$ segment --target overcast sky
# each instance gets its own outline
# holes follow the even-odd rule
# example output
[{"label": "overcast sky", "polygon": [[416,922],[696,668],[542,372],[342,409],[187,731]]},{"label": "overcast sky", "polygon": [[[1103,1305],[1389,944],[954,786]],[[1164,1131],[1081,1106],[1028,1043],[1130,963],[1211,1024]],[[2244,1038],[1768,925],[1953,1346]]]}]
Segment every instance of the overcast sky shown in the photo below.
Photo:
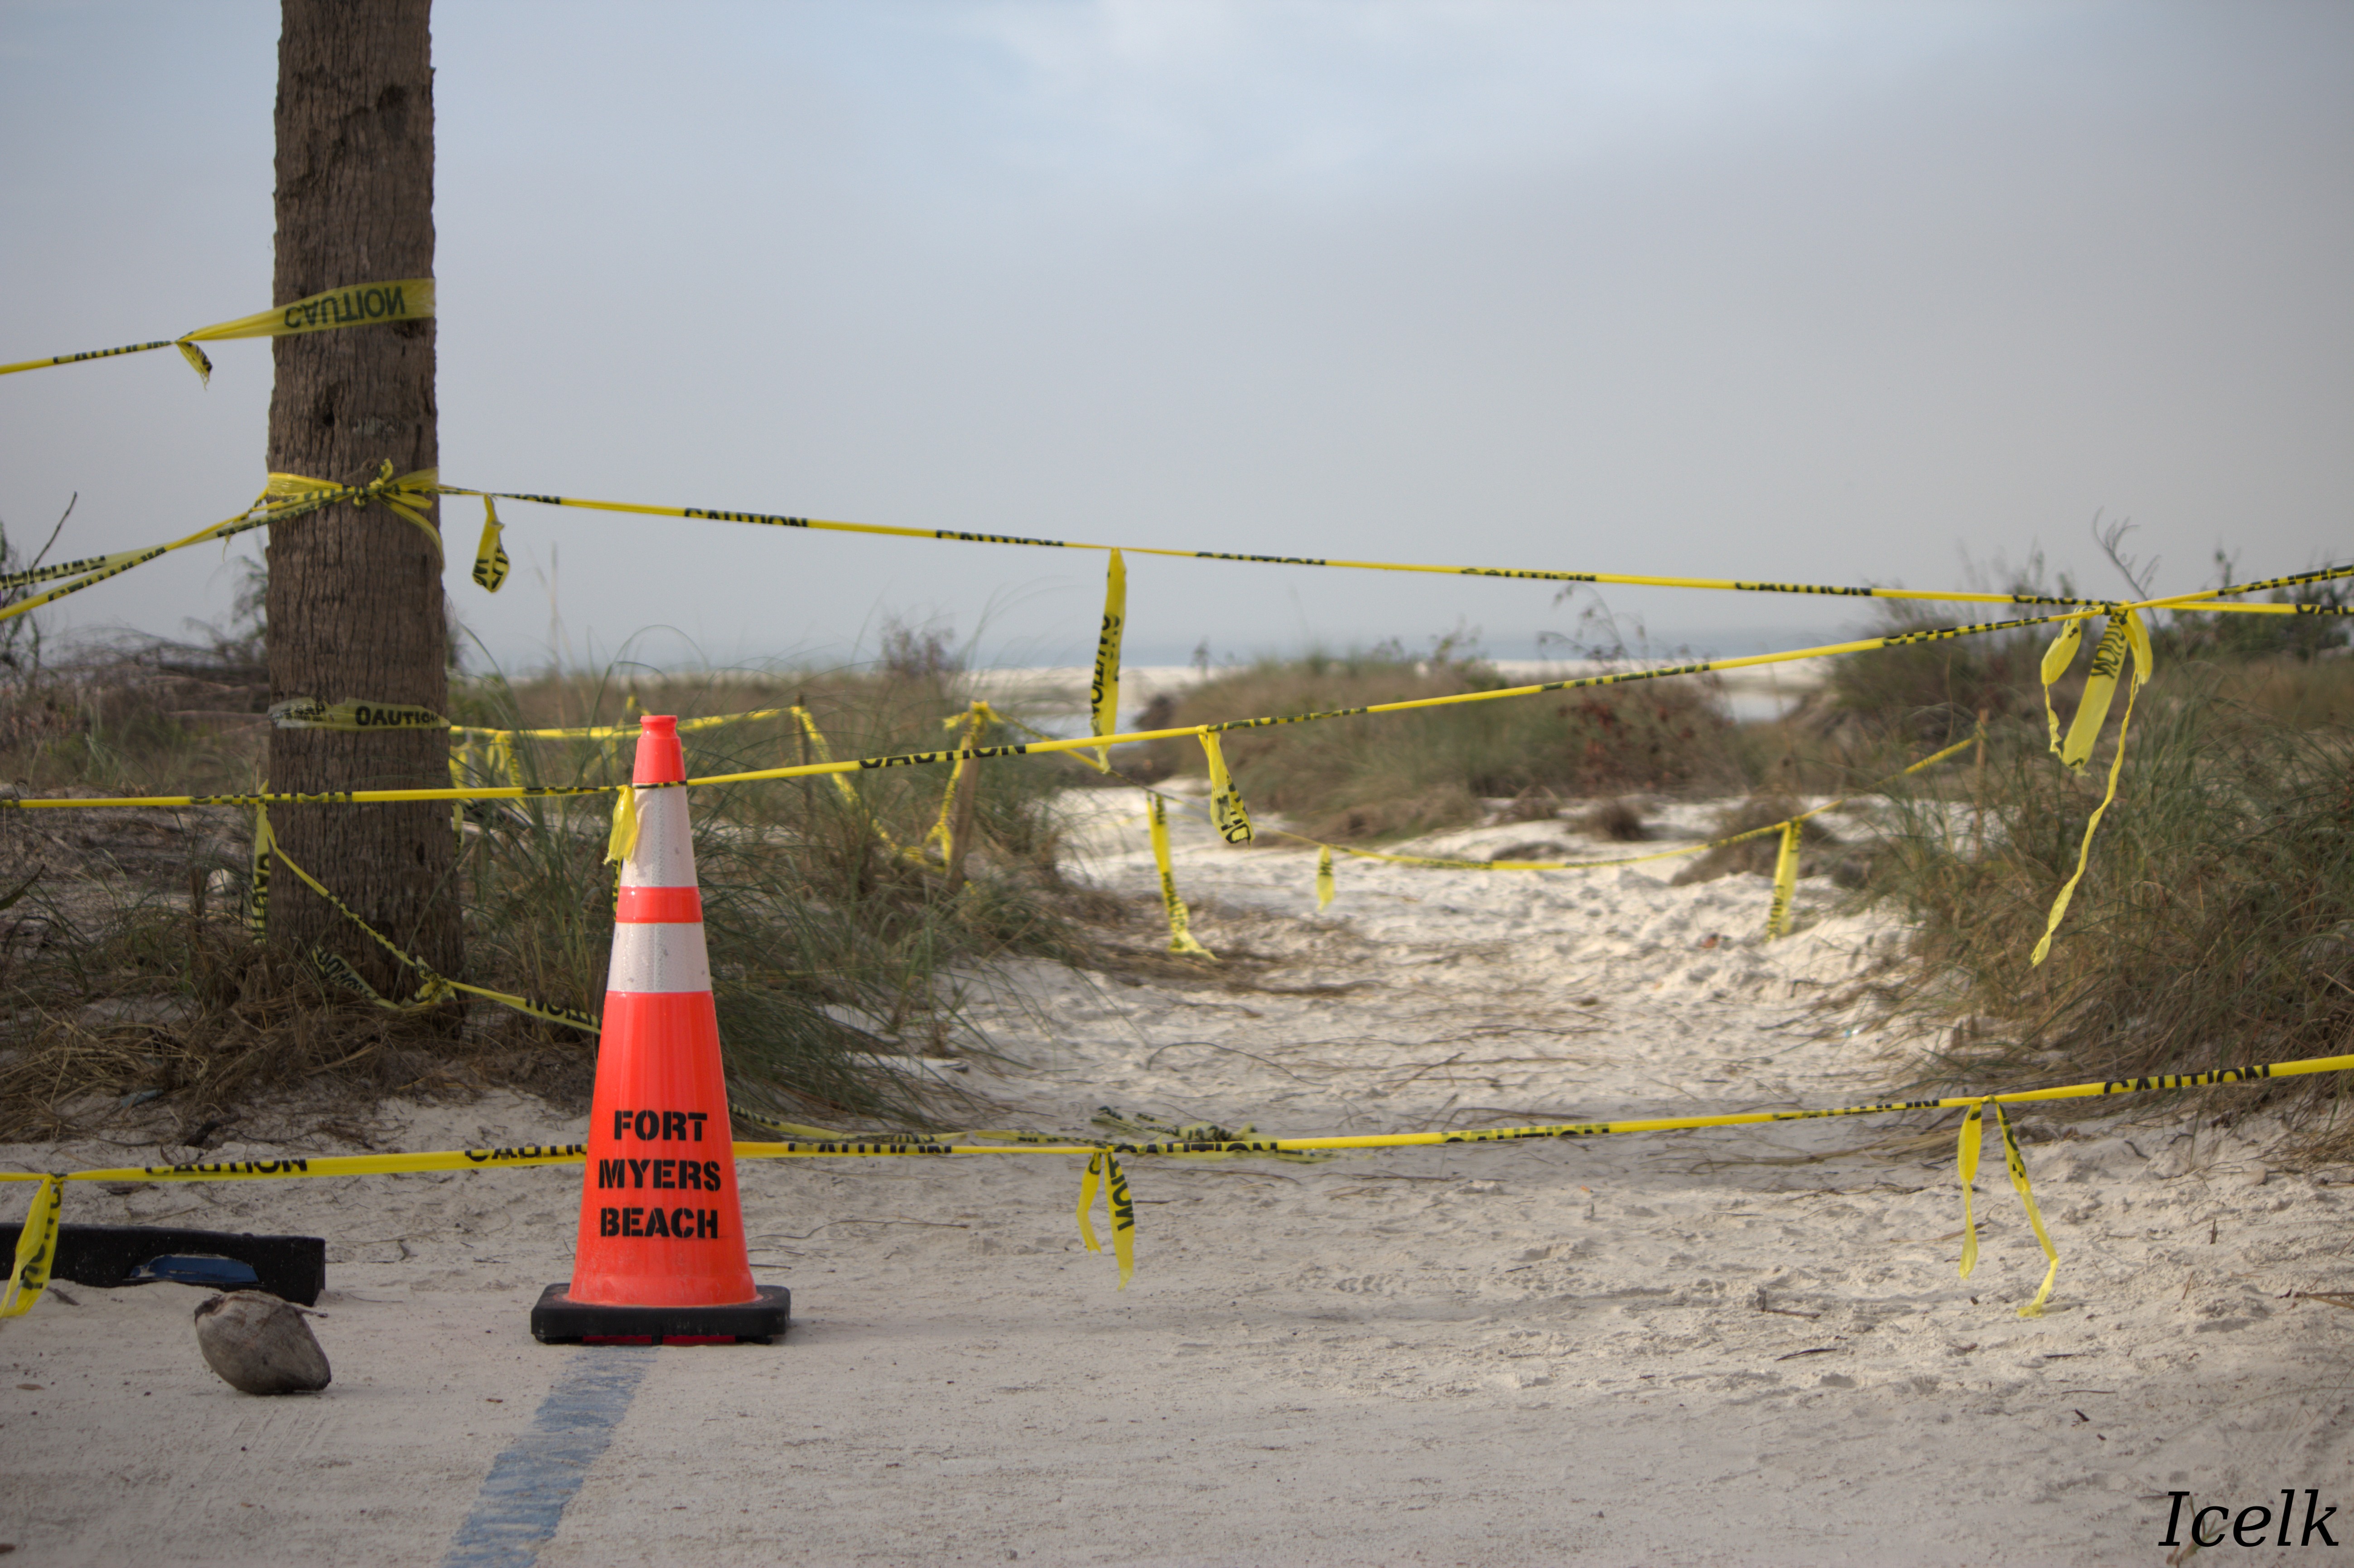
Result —
[{"label": "overcast sky", "polygon": [[[2087,529],[2096,512],[2133,519],[2169,591],[2206,585],[2219,544],[2253,577],[2348,559],[2354,535],[2354,8],[2342,5],[1219,4],[458,5],[435,19],[443,476],[462,485],[1186,548],[1949,587],[2031,556],[2115,592]],[[270,303],[275,5],[18,4],[0,7],[0,361],[164,336]],[[514,577],[495,599],[466,581],[480,508],[451,502],[451,595],[467,627],[508,667],[635,652],[658,664],[843,656],[891,618],[947,620],[993,662],[1083,662],[1101,599],[1101,557],[505,507]],[[20,542],[81,496],[60,551],[81,556],[170,538],[239,510],[261,486],[270,354],[253,342],[217,344],[209,390],[170,352],[0,378],[0,518]],[[1545,585],[1131,559],[1130,662],[1479,631],[1492,654],[1525,658],[1576,620]],[[1796,642],[1857,622],[1851,605],[1619,588],[1609,599],[1663,641],[1724,651]],[[227,613],[235,576],[217,547],[184,552],[78,596],[52,621],[166,632]]]}]

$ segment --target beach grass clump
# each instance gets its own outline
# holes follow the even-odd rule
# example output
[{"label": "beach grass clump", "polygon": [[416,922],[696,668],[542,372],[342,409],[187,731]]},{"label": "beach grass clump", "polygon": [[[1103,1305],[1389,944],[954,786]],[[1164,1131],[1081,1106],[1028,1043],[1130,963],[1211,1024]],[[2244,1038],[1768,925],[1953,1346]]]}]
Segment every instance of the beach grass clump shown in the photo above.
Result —
[{"label": "beach grass clump", "polygon": [[[387,1093],[426,1094],[508,1084],[566,1100],[584,1098],[595,1060],[593,1035],[481,1001],[412,1011],[386,1008],[328,982],[312,961],[245,930],[251,812],[217,809],[0,815],[7,863],[32,878],[0,923],[0,1138],[52,1137],[131,1111],[199,1146],[268,1097],[345,1107]],[[923,1125],[944,1101],[916,1057],[979,1048],[963,1013],[1008,956],[1086,957],[1100,909],[1063,883],[1045,770],[994,761],[978,765],[961,884],[952,887],[938,827],[948,767],[891,768],[832,779],[718,786],[695,791],[695,827],[716,993],[737,1103],[789,1116]],[[27,793],[182,794],[257,789],[267,756],[260,669],[206,651],[147,648],[48,669],[0,693],[0,715],[17,715],[0,767]],[[689,715],[805,705],[820,728],[816,739],[790,714],[687,735],[690,775],[749,771],[812,758],[936,749],[963,734],[945,725],[970,698],[953,660],[825,672],[666,676],[621,670],[452,683],[455,721],[497,728],[621,726],[649,709]],[[610,798],[474,802],[456,822],[470,982],[594,1016],[601,1003],[610,937]],[[634,747],[626,737],[514,740],[510,753],[480,737],[461,758],[475,781],[601,785],[627,779]]]},{"label": "beach grass clump", "polygon": [[[1247,802],[1288,813],[1307,835],[1337,842],[1406,837],[1475,821],[1520,801],[1535,801],[1548,817],[1575,800],[1637,790],[1679,790],[1718,786],[1738,778],[1726,720],[1711,687],[1700,679],[1678,678],[1299,725],[1233,731],[1221,736],[1222,747]],[[1246,716],[1283,716],[1400,700],[1498,690],[1511,683],[1482,660],[1413,659],[1392,646],[1370,652],[1261,662],[1206,679],[1175,704],[1167,721],[1172,727]],[[1151,743],[1150,767],[1161,775],[1203,769],[1201,746],[1185,740]]]},{"label": "beach grass clump", "polygon": [[1572,819],[1572,825],[1585,833],[1615,842],[1638,842],[1649,841],[1652,835],[1642,804],[1638,799],[1620,796],[1606,799],[1590,807]]},{"label": "beach grass clump", "polygon": [[[1735,874],[1772,875],[1781,850],[1782,833],[1769,831],[1797,816],[1806,808],[1793,797],[1768,792],[1750,796],[1719,810],[1708,832],[1711,839],[1733,839],[1738,842],[1720,843],[1690,862],[1670,879],[1674,885],[1685,885]],[[1840,841],[1819,819],[1808,818],[1799,822],[1801,850],[1798,874],[1810,877],[1820,870],[1819,851]]]},{"label": "beach grass clump", "polygon": [[[1889,1000],[1942,1042],[1924,1066],[1927,1080],[1952,1088],[2138,1077],[2354,1051],[2354,732],[2342,723],[2300,724],[2255,694],[2278,692],[2276,671],[2196,662],[2168,667],[2136,704],[2116,801],[2106,811],[2046,963],[2029,963],[2054,898],[2074,869],[2086,826],[2105,786],[2115,731],[2079,778],[2031,746],[1993,747],[1986,769],[1899,795],[1876,887],[1917,918],[1915,973]],[[2236,1093],[2231,1104],[2341,1102],[2349,1086],[2331,1075]]]},{"label": "beach grass clump", "polygon": [[[1933,749],[1973,734],[1981,723],[2040,715],[2041,704],[2039,667],[2052,630],[2041,628],[1934,641],[1840,656],[1830,661],[1817,708],[1825,729],[1845,721],[1878,736],[1895,736]],[[1962,617],[1913,601],[1882,600],[1869,636],[1886,636],[1962,625]]]},{"label": "beach grass clump", "polygon": [[[1060,844],[1046,771],[1009,760],[978,763],[963,885],[950,888],[939,830],[949,768],[894,768],[834,777],[714,786],[695,791],[695,839],[716,993],[739,1102],[792,1116],[918,1116],[902,1075],[875,1069],[875,1060],[910,1053],[945,1054],[973,1043],[960,1010],[991,962],[1007,955],[1082,958],[1090,948],[1057,867]],[[469,885],[514,912],[470,937],[471,949],[517,972],[535,971],[554,997],[601,996],[610,921],[604,806],[550,800],[503,818],[468,843]],[[722,775],[811,760],[936,749],[959,736],[942,723],[970,703],[958,673],[940,672],[768,684],[730,677],[716,694],[666,683],[659,696],[664,711],[749,702],[757,707],[805,706],[822,741],[790,714],[684,735],[689,776]],[[532,782],[601,782],[624,777],[631,746],[585,740],[535,743],[517,754]],[[586,723],[610,722],[628,694],[575,708]],[[548,695],[525,688],[511,709],[527,711]],[[531,1022],[512,1016],[506,1028],[527,1032]]]}]

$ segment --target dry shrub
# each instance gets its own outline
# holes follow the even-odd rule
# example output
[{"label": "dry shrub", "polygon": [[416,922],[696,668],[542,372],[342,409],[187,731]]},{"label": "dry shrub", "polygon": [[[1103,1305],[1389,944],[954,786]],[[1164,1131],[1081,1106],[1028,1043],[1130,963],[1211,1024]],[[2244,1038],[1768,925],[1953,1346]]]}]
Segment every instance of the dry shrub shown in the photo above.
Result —
[{"label": "dry shrub", "polygon": [[1585,833],[1614,842],[1647,842],[1651,836],[1641,802],[1626,797],[1617,797],[1600,802],[1573,820],[1573,825]]},{"label": "dry shrub", "polygon": [[1556,821],[1560,818],[1564,805],[1564,799],[1549,787],[1543,785],[1531,785],[1525,788],[1506,805],[1499,815],[1501,821],[1519,822]]},{"label": "dry shrub", "polygon": [[[1679,679],[1228,732],[1221,745],[1247,802],[1288,813],[1310,837],[1347,841],[1414,835],[1480,820],[1493,800],[1544,801],[1540,815],[1557,814],[1560,800],[1622,790],[1708,787],[1736,777],[1728,725],[1706,683]],[[1178,726],[1261,716],[1287,717],[1398,700],[1496,690],[1509,683],[1479,661],[1416,660],[1384,650],[1346,656],[1266,662],[1213,678],[1184,695],[1170,717]],[[1202,749],[1188,740],[1151,743],[1152,764],[1166,771],[1202,771]]]},{"label": "dry shrub", "polygon": [[[1848,725],[1850,736],[1891,736],[1915,747],[1938,747],[1972,734],[1982,716],[1989,720],[2041,715],[2040,662],[2055,627],[1931,641],[1846,655],[1831,660],[1823,691],[1808,705],[1804,716],[1819,733],[1834,734]],[[1915,601],[1883,600],[1868,635],[1882,636],[1952,627],[1965,622],[1947,608],[1931,609]],[[2082,656],[2065,695],[2081,689]]]},{"label": "dry shrub", "polygon": [[450,1015],[384,1010],[330,986],[306,959],[250,941],[236,920],[150,898],[79,921],[56,903],[16,906],[0,935],[0,994],[9,1010],[8,1048],[0,1054],[0,1140],[51,1139],[124,1118],[174,1145],[201,1148],[220,1140],[262,1101],[297,1111],[338,1114],[391,1093],[419,1098],[494,1085],[525,1087],[558,1099],[585,1099],[590,1060],[579,1052],[520,1046],[490,1030],[451,1031]]},{"label": "dry shrub", "polygon": [[[228,811],[0,812],[5,863],[48,869],[23,904],[0,915],[0,1137],[52,1136],[119,1118],[186,1135],[266,1100],[352,1108],[385,1093],[428,1094],[515,1084],[567,1102],[584,1098],[594,1065],[594,1037],[485,1002],[397,1012],[329,986],[305,957],[252,944],[240,927],[250,813]],[[733,1092],[741,1105],[794,1117],[920,1124],[947,1107],[881,1058],[978,1048],[963,1020],[964,998],[1012,954],[1085,958],[1091,948],[1072,912],[1087,901],[1060,882],[1046,770],[1016,763],[981,764],[966,886],[949,896],[936,847],[923,851],[949,777],[944,766],[858,774],[848,798],[827,779],[698,789],[694,814],[707,935]],[[605,800],[482,802],[468,808],[461,856],[469,981],[593,1014],[600,1006],[611,930]],[[627,723],[646,706],[688,715],[809,703],[840,758],[938,747],[945,716],[967,705],[960,673],[919,639],[895,671],[639,679],[636,704],[619,672],[508,685],[493,678],[455,688],[457,721],[505,727]],[[149,665],[44,680],[74,721],[0,759],[37,792],[180,793],[253,788],[267,729],[175,717],[187,694],[157,684],[191,676]],[[686,736],[691,775],[749,770],[803,759],[808,743],[796,725],[769,719]],[[610,783],[628,778],[627,739],[519,742],[516,767],[528,783]],[[477,747],[475,777],[505,783],[504,769]]]},{"label": "dry shrub", "polygon": [[[1921,795],[1905,800],[1890,840],[1884,887],[1918,916],[1919,976],[1891,1000],[1902,1014],[1951,1039],[1925,1063],[1925,1083],[1986,1088],[2177,1073],[2354,1051],[2354,735],[2342,726],[2301,728],[2234,696],[2245,673],[2192,665],[2166,670],[2137,704],[2118,799],[2103,820],[2088,867],[2045,965],[2028,963],[2054,895],[2073,869],[2084,826],[2105,782],[2106,754],[2076,779],[2047,755],[2023,748],[1993,760],[1982,779],[1982,811]],[[2263,1103],[2337,1103],[2347,1088],[2335,1075],[2214,1094],[2237,1111]],[[2354,1156],[2354,1128],[2322,1118],[2308,1128]]]},{"label": "dry shrub", "polygon": [[[1711,836],[1720,838],[1755,832],[1757,836],[1712,849],[1681,870],[1671,881],[1674,885],[1691,885],[1738,874],[1772,874],[1779,856],[1782,833],[1759,831],[1790,820],[1806,808],[1787,795],[1753,796],[1717,812]],[[1838,843],[1837,838],[1815,818],[1800,822],[1800,875],[1816,875],[1821,869],[1820,857],[1807,851]]]},{"label": "dry shrub", "polygon": [[2341,655],[2307,660],[2279,657],[2217,666],[2217,696],[2286,726],[2303,729],[2354,729],[2354,660]]},{"label": "dry shrub", "polygon": [[251,787],[266,751],[267,673],[235,649],[213,650],[170,643],[137,642],[89,648],[74,658],[0,687],[0,772],[28,792],[51,793],[76,788],[107,794],[217,793]]}]

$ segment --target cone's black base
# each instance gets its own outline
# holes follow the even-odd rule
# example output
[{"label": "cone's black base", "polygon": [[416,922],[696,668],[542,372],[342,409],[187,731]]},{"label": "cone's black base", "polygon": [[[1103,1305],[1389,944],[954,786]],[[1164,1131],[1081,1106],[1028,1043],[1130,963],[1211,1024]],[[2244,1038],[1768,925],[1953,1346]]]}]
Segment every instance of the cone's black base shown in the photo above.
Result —
[{"label": "cone's black base", "polygon": [[659,1343],[732,1341],[767,1343],[787,1332],[791,1298],[786,1287],[760,1286],[753,1301],[721,1305],[671,1307],[615,1306],[575,1301],[568,1296],[568,1281],[548,1286],[531,1312],[530,1326],[535,1339],[545,1344],[610,1340]]}]

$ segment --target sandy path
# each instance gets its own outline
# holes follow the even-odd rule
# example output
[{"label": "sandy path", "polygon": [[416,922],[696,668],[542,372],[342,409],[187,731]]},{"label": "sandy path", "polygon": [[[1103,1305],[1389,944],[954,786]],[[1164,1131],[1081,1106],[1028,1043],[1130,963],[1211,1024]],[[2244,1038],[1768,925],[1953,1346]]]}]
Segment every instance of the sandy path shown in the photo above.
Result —
[{"label": "sandy path", "polygon": [[[1385,1151],[1319,1164],[1135,1162],[1140,1271],[1129,1291],[1075,1238],[1076,1164],[1064,1158],[747,1166],[755,1266],[795,1290],[795,1328],[780,1346],[620,1352],[537,1347],[525,1328],[530,1299],[566,1271],[578,1175],[553,1171],[71,1193],[69,1220],[156,1219],[329,1235],[332,1391],[319,1398],[256,1402],[217,1383],[194,1354],[187,1288],[60,1292],[0,1331],[0,1537],[27,1563],[2161,1563],[2169,1489],[2241,1507],[2315,1487],[2338,1541],[2354,1542],[2354,1315],[2286,1295],[2354,1286],[2344,1188],[2264,1170],[2264,1129],[2119,1124],[2029,1147],[2064,1268],[2048,1316],[2018,1319],[2041,1263],[1997,1163],[1980,1174],[1983,1261],[1958,1280],[1951,1143],[1811,1162],[1896,1128],[1829,1123],[1538,1145]],[[1316,917],[1306,856],[1224,850],[1186,831],[1178,870],[1224,981],[1087,982],[1042,969],[983,1017],[1018,1069],[974,1078],[1040,1125],[1076,1126],[1098,1105],[1299,1132],[1437,1127],[1510,1111],[1586,1117],[1848,1101],[1876,1043],[1806,1004],[1889,951],[1890,928],[1866,917],[1816,919],[1786,943],[1759,943],[1767,888],[1757,877],[1670,890],[1660,869],[1543,878],[1342,866],[1341,902]],[[387,1146],[419,1148],[581,1137],[535,1102],[497,1098],[408,1112]],[[1097,875],[1130,894],[1150,885],[1132,801],[1097,797]],[[535,1535],[496,1479],[535,1463],[570,1502]],[[122,1159],[88,1147],[0,1150],[19,1169]],[[1525,824],[1440,840],[1442,849],[1526,841]],[[596,1372],[631,1385],[576,1422]],[[2244,1561],[2315,1561],[2317,1545],[2232,1552]]]}]

